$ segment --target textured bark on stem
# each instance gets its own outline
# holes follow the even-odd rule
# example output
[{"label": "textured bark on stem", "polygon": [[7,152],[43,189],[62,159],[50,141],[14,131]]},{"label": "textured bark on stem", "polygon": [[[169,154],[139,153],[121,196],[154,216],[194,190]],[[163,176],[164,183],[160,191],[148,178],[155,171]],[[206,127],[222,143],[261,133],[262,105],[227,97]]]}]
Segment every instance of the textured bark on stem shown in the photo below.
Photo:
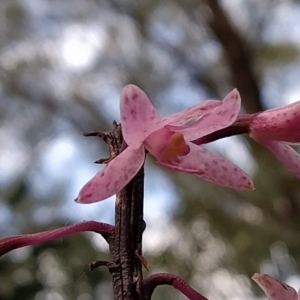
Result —
[{"label": "textured bark on stem", "polygon": [[[112,261],[107,265],[112,276],[114,296],[114,300],[144,300],[142,284],[143,279],[142,268],[142,235],[145,228],[145,223],[143,219],[143,197],[144,173],[142,168],[132,180],[117,195],[115,210],[115,228],[114,235],[110,243],[110,252]],[[111,157],[108,161],[118,155],[122,149],[123,142],[121,130],[121,126],[114,122],[114,129],[109,133],[104,133],[98,132],[85,134],[88,136],[100,136],[108,145]],[[104,265],[102,262],[100,265]]]}]

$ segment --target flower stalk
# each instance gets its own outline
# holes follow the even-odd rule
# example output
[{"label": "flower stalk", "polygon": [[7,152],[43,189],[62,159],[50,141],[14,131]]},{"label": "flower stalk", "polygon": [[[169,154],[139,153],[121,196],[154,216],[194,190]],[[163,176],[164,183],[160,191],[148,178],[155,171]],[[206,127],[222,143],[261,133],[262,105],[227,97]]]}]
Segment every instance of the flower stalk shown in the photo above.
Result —
[{"label": "flower stalk", "polygon": [[[139,300],[143,299],[143,290],[142,286],[143,278],[142,268],[143,264],[142,253],[142,235],[145,228],[145,223],[143,219],[144,175],[143,166],[134,177],[117,195],[115,207],[115,226],[114,235],[109,244],[111,257],[111,262],[106,264],[100,261],[99,265],[106,265],[112,275],[114,299],[131,300]],[[113,160],[121,152],[123,141],[120,125],[114,123],[114,129],[109,133],[100,133],[102,132],[89,133],[88,136],[100,136],[108,145],[111,157],[107,161]],[[93,266],[98,264],[94,261]]]}]

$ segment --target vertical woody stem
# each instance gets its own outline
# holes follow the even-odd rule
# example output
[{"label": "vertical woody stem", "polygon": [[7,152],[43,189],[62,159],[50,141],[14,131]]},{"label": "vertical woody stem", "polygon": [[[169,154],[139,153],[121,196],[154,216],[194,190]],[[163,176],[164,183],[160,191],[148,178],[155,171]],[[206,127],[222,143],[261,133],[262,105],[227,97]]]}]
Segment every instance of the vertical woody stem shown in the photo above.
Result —
[{"label": "vertical woody stem", "polygon": [[[142,269],[142,235],[145,228],[145,224],[143,218],[144,173],[143,167],[132,180],[117,195],[115,210],[115,231],[114,236],[110,244],[110,249],[112,262],[109,267],[113,280],[114,300],[140,300],[144,299],[142,285],[143,278]],[[105,134],[104,140],[108,144],[111,156],[114,157],[119,154],[121,149],[123,140],[120,125],[114,124],[115,126],[112,132]]]}]

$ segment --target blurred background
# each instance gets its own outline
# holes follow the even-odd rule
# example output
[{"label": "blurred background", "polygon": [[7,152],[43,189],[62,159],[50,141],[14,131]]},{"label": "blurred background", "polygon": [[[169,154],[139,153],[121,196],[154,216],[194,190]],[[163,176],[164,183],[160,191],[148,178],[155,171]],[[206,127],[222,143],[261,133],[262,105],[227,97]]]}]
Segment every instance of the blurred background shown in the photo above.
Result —
[{"label": "blurred background", "polygon": [[[86,220],[103,221],[113,223],[114,201],[113,197],[103,202],[89,205],[78,205],[74,201],[79,190],[101,167],[92,162],[107,156],[108,152],[101,139],[82,137],[83,132],[95,130],[111,130],[113,120],[119,121],[119,98],[122,87],[130,83],[136,84],[146,92],[161,115],[172,113],[207,99],[221,99],[235,87],[241,92],[243,112],[251,113],[300,100],[300,0],[189,0],[185,1],[81,0],[0,0],[0,236],[35,232]],[[267,150],[244,137],[232,137],[206,145],[226,157],[253,177],[257,192],[243,192],[215,186],[191,175],[175,172],[156,166],[152,158],[147,156],[145,186],[145,218],[147,229],[144,235],[144,254],[150,265],[150,272],[145,271],[145,276],[158,272],[170,272],[180,276],[210,299],[256,299],[264,296],[249,278],[256,272],[265,272],[299,288],[300,252],[300,181],[287,171]],[[14,251],[0,258],[0,299],[71,300],[113,299],[110,277],[106,268],[89,272],[88,265],[91,261],[108,259],[107,247],[101,237],[95,234],[80,234],[44,244]],[[152,299],[187,299],[166,285],[157,289]]]}]

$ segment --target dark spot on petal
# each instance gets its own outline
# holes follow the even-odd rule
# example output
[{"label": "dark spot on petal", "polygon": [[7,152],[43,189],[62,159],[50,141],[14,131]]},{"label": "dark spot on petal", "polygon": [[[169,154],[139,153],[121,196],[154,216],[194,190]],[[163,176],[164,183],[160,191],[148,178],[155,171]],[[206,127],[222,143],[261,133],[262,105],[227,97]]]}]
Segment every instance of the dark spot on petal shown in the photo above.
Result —
[{"label": "dark spot on petal", "polygon": [[137,114],[136,110],[132,109],[131,110],[130,112],[134,120],[135,119],[137,118]]},{"label": "dark spot on petal", "polygon": [[135,92],[132,96],[133,99],[135,100],[138,96],[137,92],[136,94]]}]

